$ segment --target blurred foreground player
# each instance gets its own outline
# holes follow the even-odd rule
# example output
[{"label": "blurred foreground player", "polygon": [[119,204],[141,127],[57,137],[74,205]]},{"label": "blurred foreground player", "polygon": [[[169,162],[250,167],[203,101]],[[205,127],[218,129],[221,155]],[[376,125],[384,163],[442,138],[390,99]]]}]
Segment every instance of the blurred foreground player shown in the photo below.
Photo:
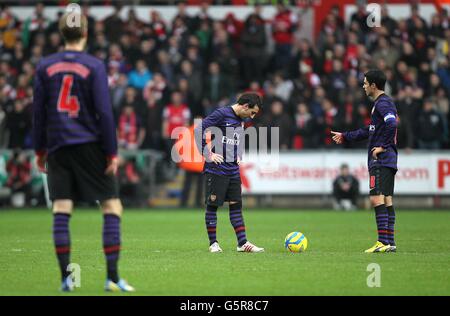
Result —
[{"label": "blurred foreground player", "polygon": [[394,181],[397,170],[397,163],[398,155],[396,143],[397,127],[397,112],[396,107],[391,98],[384,93],[386,78],[385,74],[379,70],[370,70],[365,75],[364,83],[363,87],[367,96],[374,100],[370,125],[354,131],[341,133],[337,132],[332,132],[334,141],[338,144],[348,141],[349,142],[369,139],[368,150],[369,150],[368,161],[368,165],[370,177],[370,199],[375,211],[378,233],[378,240],[373,247],[366,250],[365,253],[384,252],[395,252],[396,248],[394,236],[395,213],[392,200],[394,189]]},{"label": "blurred foreground player", "polygon": [[[262,102],[259,96],[253,93],[247,93],[241,95],[235,105],[219,108],[204,119],[201,125],[196,128],[196,138],[200,151],[205,157],[204,171],[206,183],[206,210],[205,221],[210,244],[209,251],[213,253],[223,252],[216,238],[217,210],[225,201],[229,201],[229,211],[230,221],[235,231],[238,243],[237,252],[263,252],[264,248],[258,247],[247,241],[245,227],[242,212],[242,197],[239,165],[241,160],[242,146],[244,136],[243,119],[254,118],[262,107]],[[220,137],[211,130],[213,143],[218,145],[210,149],[206,147],[205,132],[211,128],[217,128],[216,132],[220,132]],[[200,139],[197,135],[201,135],[201,146]]]},{"label": "blurred foreground player", "polygon": [[111,291],[134,291],[133,287],[118,276],[118,262],[121,242],[120,223],[123,208],[118,193],[116,174],[118,167],[116,132],[108,89],[105,67],[102,61],[83,52],[87,39],[87,19],[83,16],[74,17],[74,13],[67,13],[59,20],[59,29],[65,41],[65,51],[51,55],[41,60],[36,71],[34,89],[33,114],[33,136],[34,146],[37,156],[36,162],[40,172],[48,172],[49,191],[53,204],[54,221],[53,228],[54,244],[62,275],[62,291],[71,291],[75,288],[67,268],[70,262],[70,241],[69,224],[74,200],[99,201],[104,215],[103,238],[103,245],[107,266],[107,279],[104,290]]}]

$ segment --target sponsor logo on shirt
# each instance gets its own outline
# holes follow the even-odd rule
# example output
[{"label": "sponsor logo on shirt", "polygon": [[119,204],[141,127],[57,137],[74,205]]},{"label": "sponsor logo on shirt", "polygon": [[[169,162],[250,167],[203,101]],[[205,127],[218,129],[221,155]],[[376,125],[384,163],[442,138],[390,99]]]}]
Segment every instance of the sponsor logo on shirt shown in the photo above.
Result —
[{"label": "sponsor logo on shirt", "polygon": [[239,146],[240,141],[239,138],[239,134],[237,133],[233,133],[233,139],[226,137],[228,136],[223,136],[222,139],[222,143],[229,145]]}]

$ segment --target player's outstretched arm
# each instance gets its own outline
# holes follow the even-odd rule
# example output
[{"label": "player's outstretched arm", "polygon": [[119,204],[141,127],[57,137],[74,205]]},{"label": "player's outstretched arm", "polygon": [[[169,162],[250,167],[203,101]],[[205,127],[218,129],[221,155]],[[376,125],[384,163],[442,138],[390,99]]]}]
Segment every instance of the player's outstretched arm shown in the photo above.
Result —
[{"label": "player's outstretched arm", "polygon": [[[367,126],[354,131],[339,133],[341,132],[336,132],[332,131],[331,133],[333,134],[333,139],[336,143],[341,144],[345,141],[348,142],[352,142],[365,140],[369,138],[369,126]],[[341,142],[337,142],[338,139]]]},{"label": "player's outstretched arm", "polygon": [[340,132],[331,131],[333,141],[337,144],[342,144],[344,140],[342,133]]}]

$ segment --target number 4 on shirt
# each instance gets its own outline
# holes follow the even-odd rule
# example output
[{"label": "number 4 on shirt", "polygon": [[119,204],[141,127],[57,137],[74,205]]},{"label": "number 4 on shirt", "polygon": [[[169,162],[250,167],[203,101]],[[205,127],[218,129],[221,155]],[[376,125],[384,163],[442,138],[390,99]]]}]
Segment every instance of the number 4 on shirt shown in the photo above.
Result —
[{"label": "number 4 on shirt", "polygon": [[70,95],[73,83],[73,75],[64,75],[61,88],[58,99],[57,108],[58,112],[67,112],[69,115],[69,117],[78,117],[78,115],[80,108],[79,102],[77,97]]}]

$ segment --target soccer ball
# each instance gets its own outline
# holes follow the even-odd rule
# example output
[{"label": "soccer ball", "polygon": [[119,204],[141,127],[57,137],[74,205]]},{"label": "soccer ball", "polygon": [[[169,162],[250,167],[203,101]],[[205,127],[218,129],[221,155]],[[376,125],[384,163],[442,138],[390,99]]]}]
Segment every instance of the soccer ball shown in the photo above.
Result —
[{"label": "soccer ball", "polygon": [[307,243],[308,245],[307,239],[303,233],[299,232],[291,232],[286,236],[285,241],[285,248],[291,252],[297,253],[302,252],[304,252],[307,248]]}]

